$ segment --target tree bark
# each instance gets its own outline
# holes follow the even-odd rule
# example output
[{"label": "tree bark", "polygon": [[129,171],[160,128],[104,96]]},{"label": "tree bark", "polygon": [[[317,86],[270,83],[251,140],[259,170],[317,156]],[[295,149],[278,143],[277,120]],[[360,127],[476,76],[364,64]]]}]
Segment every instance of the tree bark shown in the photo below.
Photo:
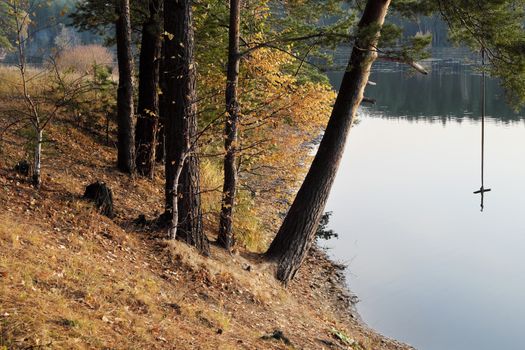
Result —
[{"label": "tree bark", "polygon": [[32,181],[35,188],[39,189],[42,183],[41,176],[41,157],[42,153],[43,131],[39,127],[36,131],[35,143],[34,158],[34,167],[32,177]]},{"label": "tree bark", "polygon": [[138,114],[135,137],[136,157],[136,169],[139,174],[153,179],[154,171],[156,146],[159,111],[158,92],[159,84],[159,64],[161,45],[161,25],[159,16],[160,10],[160,4],[158,0],[149,0],[149,16],[147,21],[143,23],[142,28],[141,49],[140,53],[139,72],[138,109]]},{"label": "tree bark", "polygon": [[[166,166],[166,212],[170,214],[173,222],[177,222],[177,235],[183,236],[188,244],[194,245],[201,253],[209,254],[208,241],[203,231],[200,201],[199,176],[199,164],[196,154],[196,135],[197,131],[195,77],[193,30],[191,0],[164,0],[164,27],[166,32],[165,45],[165,104]],[[175,182],[177,170],[181,162],[184,162],[179,182]],[[178,216],[173,205],[176,200],[178,203],[177,208]],[[178,198],[173,198],[174,188]],[[176,220],[172,215],[177,215]]]},{"label": "tree bark", "polygon": [[289,282],[295,275],[306,255],[314,239],[317,226],[321,217],[343,153],[347,137],[365,89],[372,64],[377,56],[376,48],[381,28],[391,0],[368,0],[358,27],[360,33],[354,45],[348,65],[342,81],[340,89],[327,126],[318,150],[307,175],[300,189],[275,238],[266,253],[267,258],[278,261],[277,278],[285,283]]},{"label": "tree bark", "polygon": [[173,186],[171,196],[172,194],[172,207],[171,224],[168,233],[168,239],[176,239],[178,230],[179,222],[179,208],[178,204],[179,192],[179,185],[180,177],[182,173],[184,166],[184,158],[178,160],[177,165],[174,172],[173,178]]},{"label": "tree bark", "polygon": [[[199,160],[192,150],[188,156],[180,179],[179,214],[179,231],[188,244],[195,246],[203,253],[209,255],[209,243],[203,229],[202,220],[202,214],[200,192],[200,174],[199,170],[200,164]],[[191,128],[196,131],[196,122]]]},{"label": "tree bark", "polygon": [[159,117],[156,136],[157,144],[156,142],[155,161],[158,163],[163,163],[165,159],[165,133],[163,117],[164,113],[162,112],[163,108],[163,104],[161,98],[159,100]]},{"label": "tree bark", "polygon": [[239,46],[240,26],[240,0],[230,0],[229,42],[229,50],[227,70],[226,95],[226,105],[227,117],[224,132],[224,145],[225,149],[224,166],[224,178],[220,219],[218,241],[219,245],[229,250],[234,245],[233,222],[233,213],[237,183],[236,153],[237,143],[237,126],[239,118],[238,87],[238,83],[240,60]]},{"label": "tree bark", "polygon": [[134,155],[135,151],[134,138],[134,121],[133,90],[133,60],[131,46],[131,29],[129,0],[118,0],[116,11],[118,16],[116,23],[117,57],[119,73],[119,81],[117,93],[117,112],[118,134],[118,145],[117,166],[120,171],[132,174],[134,171]]},{"label": "tree bark", "polygon": [[165,123],[167,107],[166,98],[166,80],[167,76],[165,66],[165,50],[166,40],[162,40],[161,49],[160,65],[159,82],[160,95],[159,98],[159,116],[157,132],[157,142],[155,155],[156,157],[156,162],[161,163],[165,161]]}]

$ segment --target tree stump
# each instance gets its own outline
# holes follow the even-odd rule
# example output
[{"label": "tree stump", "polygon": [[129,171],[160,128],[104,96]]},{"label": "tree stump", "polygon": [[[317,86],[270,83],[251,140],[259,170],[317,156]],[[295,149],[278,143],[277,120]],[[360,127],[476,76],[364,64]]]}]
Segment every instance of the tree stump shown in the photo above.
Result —
[{"label": "tree stump", "polygon": [[14,170],[18,173],[24,176],[29,176],[31,170],[31,166],[29,162],[26,160],[21,160],[15,165]]},{"label": "tree stump", "polygon": [[84,193],[83,198],[92,201],[102,214],[110,218],[114,218],[113,205],[113,201],[112,192],[107,185],[103,182],[98,181],[87,186]]}]

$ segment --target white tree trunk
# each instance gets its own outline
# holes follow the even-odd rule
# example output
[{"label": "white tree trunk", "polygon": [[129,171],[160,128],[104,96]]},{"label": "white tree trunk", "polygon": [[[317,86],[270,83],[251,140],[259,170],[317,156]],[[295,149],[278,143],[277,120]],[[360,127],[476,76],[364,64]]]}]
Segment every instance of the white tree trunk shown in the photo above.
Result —
[{"label": "white tree trunk", "polygon": [[34,151],[34,159],[33,180],[33,184],[36,188],[40,188],[41,184],[41,158],[42,146],[43,134],[43,130],[39,129],[38,129],[36,133],[36,137],[35,139],[36,143]]},{"label": "white tree trunk", "polygon": [[170,227],[168,231],[168,239],[176,239],[177,234],[178,222],[178,215],[179,217],[178,208],[178,197],[179,181],[185,162],[186,156],[184,153],[180,160],[176,163],[176,169],[174,174],[174,178],[172,194],[173,199],[172,214],[171,223]]}]

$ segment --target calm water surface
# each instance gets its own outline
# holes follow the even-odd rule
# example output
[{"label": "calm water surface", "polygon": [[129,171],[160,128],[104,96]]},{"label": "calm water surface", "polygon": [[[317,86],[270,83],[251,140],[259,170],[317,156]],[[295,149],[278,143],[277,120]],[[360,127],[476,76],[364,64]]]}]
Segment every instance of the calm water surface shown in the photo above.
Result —
[{"label": "calm water surface", "polygon": [[[358,124],[352,130],[342,163],[326,209],[333,212],[330,227],[340,234],[339,239],[328,242],[332,256],[348,264],[347,276],[350,288],[361,298],[357,308],[365,322],[385,335],[407,342],[421,350],[521,350],[525,347],[525,123],[520,114],[515,114],[505,105],[502,92],[495,81],[487,81],[487,112],[491,117],[486,120],[485,185],[493,190],[485,195],[485,210],[480,212],[480,197],[471,193],[480,188],[480,163],[479,74],[463,61],[463,56],[445,60],[436,60],[431,63],[432,73],[427,76],[415,76],[400,66],[377,65],[371,78],[378,86],[368,88],[366,95],[377,99],[377,105],[360,109]],[[331,78],[336,86],[341,75],[335,74]]]}]

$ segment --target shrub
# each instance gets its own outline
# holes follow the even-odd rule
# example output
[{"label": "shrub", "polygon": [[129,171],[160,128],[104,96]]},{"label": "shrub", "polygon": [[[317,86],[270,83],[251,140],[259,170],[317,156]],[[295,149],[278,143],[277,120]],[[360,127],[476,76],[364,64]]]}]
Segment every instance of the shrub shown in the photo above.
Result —
[{"label": "shrub", "polygon": [[88,73],[93,74],[93,70],[95,66],[101,66],[112,67],[113,65],[114,56],[107,48],[100,45],[80,45],[65,50],[59,54],[56,61],[59,68],[63,70],[70,69],[82,73]]}]

